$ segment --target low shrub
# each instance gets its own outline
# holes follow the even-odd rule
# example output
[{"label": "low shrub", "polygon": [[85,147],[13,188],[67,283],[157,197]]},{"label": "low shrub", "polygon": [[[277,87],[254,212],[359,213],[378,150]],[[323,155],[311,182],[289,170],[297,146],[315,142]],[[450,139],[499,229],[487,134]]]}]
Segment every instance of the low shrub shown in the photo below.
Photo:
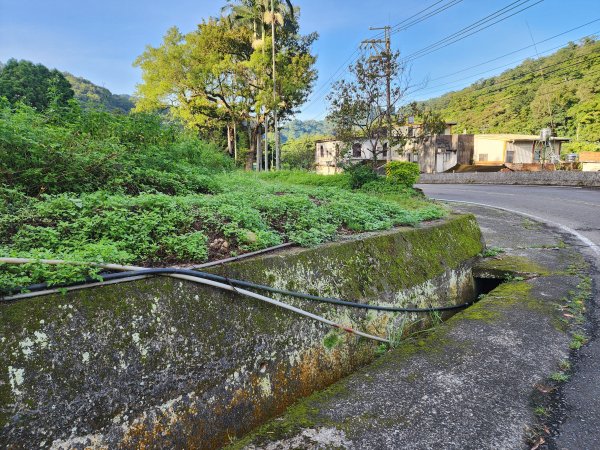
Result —
[{"label": "low shrub", "polygon": [[403,161],[393,161],[386,164],[386,177],[389,183],[396,184],[404,186],[411,187],[417,182],[420,174],[419,165],[415,163]]},{"label": "low shrub", "polygon": [[377,180],[379,177],[371,165],[362,163],[356,164],[348,164],[343,166],[344,173],[348,175],[350,179],[350,187],[353,189],[358,189],[367,183]]}]

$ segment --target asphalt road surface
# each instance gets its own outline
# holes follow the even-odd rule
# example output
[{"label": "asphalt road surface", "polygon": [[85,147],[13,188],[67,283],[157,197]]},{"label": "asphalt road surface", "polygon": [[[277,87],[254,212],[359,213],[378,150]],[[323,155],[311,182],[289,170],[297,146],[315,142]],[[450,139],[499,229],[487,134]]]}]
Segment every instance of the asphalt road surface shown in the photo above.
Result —
[{"label": "asphalt road surface", "polygon": [[579,351],[575,362],[573,375],[560,391],[563,408],[559,433],[546,448],[566,450],[585,450],[600,449],[600,284],[600,189],[561,187],[519,186],[499,185],[429,184],[418,186],[430,197],[441,200],[462,201],[498,207],[529,215],[560,227],[565,231],[574,232],[580,239],[582,251],[595,266],[593,303],[590,315],[590,342]]}]

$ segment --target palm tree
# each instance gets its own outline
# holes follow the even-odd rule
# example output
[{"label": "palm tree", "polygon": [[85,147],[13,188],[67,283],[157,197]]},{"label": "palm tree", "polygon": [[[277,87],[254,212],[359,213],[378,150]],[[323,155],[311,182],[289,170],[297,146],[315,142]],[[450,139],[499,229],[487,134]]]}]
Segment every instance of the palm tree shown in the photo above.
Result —
[{"label": "palm tree", "polygon": [[[222,11],[223,15],[231,18],[234,25],[243,26],[247,26],[253,30],[255,42],[253,44],[255,48],[259,48],[264,45],[267,32],[267,25],[271,23],[271,7],[270,0],[228,0]],[[281,25],[285,24],[287,18],[291,21],[295,20],[297,10],[289,0],[282,1],[278,0],[275,3],[275,21]]]}]

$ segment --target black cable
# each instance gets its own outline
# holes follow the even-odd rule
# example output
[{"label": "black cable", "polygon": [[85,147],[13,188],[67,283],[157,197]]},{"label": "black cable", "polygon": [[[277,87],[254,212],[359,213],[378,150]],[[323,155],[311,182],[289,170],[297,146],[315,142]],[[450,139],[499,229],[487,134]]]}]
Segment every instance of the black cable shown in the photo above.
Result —
[{"label": "black cable", "polygon": [[[146,275],[161,275],[178,274],[191,276],[228,284],[234,286],[259,290],[325,303],[356,308],[381,311],[415,313],[440,312],[463,309],[474,304],[475,301],[468,302],[458,305],[441,307],[415,308],[372,305],[362,303],[343,300],[335,298],[323,297],[292,291],[285,290],[241,280],[233,279],[213,274],[186,269],[164,268],[154,268],[152,269],[146,269],[101,275],[104,281],[109,281],[129,278]],[[33,292],[50,288],[46,283],[42,283],[22,288],[13,288],[3,292],[7,294],[19,292],[25,290]],[[84,281],[74,283],[55,285],[50,287],[56,288],[64,288],[68,287],[79,286],[99,281],[91,278]],[[11,301],[0,298],[0,302]]]}]

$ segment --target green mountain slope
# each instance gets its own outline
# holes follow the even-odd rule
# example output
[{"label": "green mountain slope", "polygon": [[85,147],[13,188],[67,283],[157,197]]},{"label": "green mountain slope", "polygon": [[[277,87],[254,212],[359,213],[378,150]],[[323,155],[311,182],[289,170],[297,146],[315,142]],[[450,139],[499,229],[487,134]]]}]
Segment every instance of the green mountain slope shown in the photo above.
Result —
[{"label": "green mountain slope", "polygon": [[310,135],[326,136],[332,134],[332,127],[326,120],[300,120],[296,119],[288,122],[281,126],[280,129],[283,143],[289,139],[295,139],[303,136]]},{"label": "green mountain slope", "polygon": [[456,130],[472,133],[526,133],[538,134],[543,127],[552,126],[557,135],[571,137],[574,142],[570,144],[571,150],[600,150],[600,40],[588,39],[576,44],[572,43],[549,56],[526,60],[518,66],[497,76],[481,80],[462,90],[450,93],[424,102],[427,106],[442,113],[445,119],[458,122]]},{"label": "green mountain slope", "polygon": [[68,72],[64,72],[65,76],[70,83],[75,94],[75,97],[84,107],[89,106],[104,108],[110,111],[127,113],[134,107],[134,103],[130,95],[120,95],[111,93],[108,89],[96,85],[90,81],[80,77],[76,77]]}]

